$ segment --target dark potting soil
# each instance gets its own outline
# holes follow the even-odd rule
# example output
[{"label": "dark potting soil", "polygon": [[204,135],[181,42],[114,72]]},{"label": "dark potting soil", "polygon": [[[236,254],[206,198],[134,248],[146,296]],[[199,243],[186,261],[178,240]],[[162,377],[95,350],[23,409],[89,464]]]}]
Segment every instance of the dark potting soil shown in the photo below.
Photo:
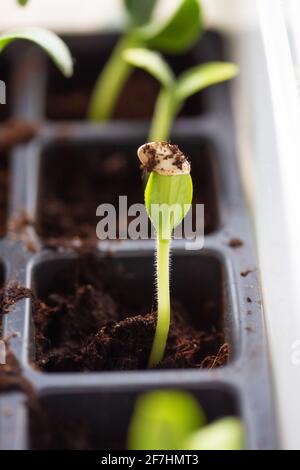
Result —
[{"label": "dark potting soil", "polygon": [[0,394],[13,391],[20,391],[25,393],[29,398],[34,396],[34,392],[32,387],[30,383],[22,376],[22,372],[19,364],[9,348],[9,345],[7,345],[6,352],[6,364],[0,364]]},{"label": "dark potting soil", "polygon": [[[37,225],[37,231],[48,247],[74,242],[75,247],[79,239],[96,243],[96,226],[100,219],[96,214],[97,207],[103,203],[109,203],[118,208],[119,196],[127,195],[128,208],[131,204],[144,203],[142,175],[140,171],[135,147],[129,146],[121,152],[118,147],[99,150],[95,146],[75,147],[68,145],[60,145],[47,148],[42,156],[42,164]],[[192,172],[194,183],[194,189],[193,208],[197,203],[205,205],[205,233],[211,232],[217,226],[217,208],[215,184],[210,149],[207,144],[202,143],[197,146],[197,151],[191,156]],[[124,220],[117,219],[117,237],[120,226],[127,228],[129,220],[126,216]],[[60,169],[59,174],[57,170],[58,165]]]},{"label": "dark potting soil", "polygon": [[30,437],[30,450],[97,450],[101,449],[110,450],[121,450],[126,448],[125,442],[110,439],[108,440],[100,436],[89,427],[86,419],[73,418],[57,411],[50,410],[41,403],[29,401],[30,421],[29,429]]},{"label": "dark potting soil", "polygon": [[[113,114],[113,119],[125,119],[129,120],[136,119],[150,119],[153,113],[155,103],[159,89],[159,84],[151,77],[141,71],[135,71],[128,81],[125,85],[120,96]],[[78,80],[74,79],[73,83],[63,92],[63,86],[54,87],[50,84],[47,100],[46,114],[49,119],[56,120],[82,120],[86,119],[91,94],[95,81],[86,76],[85,80]]]},{"label": "dark potting soil", "polygon": [[[17,332],[11,332],[9,336],[3,338],[2,334],[0,334],[1,338],[6,344],[6,363],[1,365],[0,366],[0,393],[15,390],[24,391],[28,396],[33,394],[31,385],[22,377],[21,368],[10,349],[9,342],[12,337],[18,334]],[[0,333],[2,333],[1,330],[2,319],[3,315],[9,314],[14,305],[21,299],[31,297],[31,291],[25,288],[16,282],[11,282],[3,286],[4,276],[2,270],[0,272],[0,282],[1,286],[0,291]]]},{"label": "dark potting soil", "polygon": [[19,300],[32,297],[32,292],[17,282],[12,281],[8,283],[0,289],[0,315],[2,315],[10,313],[11,309]]},{"label": "dark potting soil", "polygon": [[[36,348],[36,366],[47,372],[119,370],[133,370],[146,368],[153,339],[156,319],[156,312],[149,307],[135,302],[135,298],[126,297],[121,289],[111,281],[106,282],[107,260],[93,262],[91,257],[83,257],[78,266],[59,275],[33,305]],[[172,308],[172,320],[165,357],[159,366],[161,368],[175,368],[212,367],[226,364],[228,357],[228,349],[221,326],[210,322],[199,330],[193,323],[188,312],[179,302],[173,301]],[[211,319],[219,299],[212,298],[203,303],[200,313]]]},{"label": "dark potting soil", "polygon": [[244,244],[244,243],[241,239],[237,238],[231,238],[228,243],[228,244],[230,247],[236,249],[234,248],[239,248],[243,246]]},{"label": "dark potting soil", "polygon": [[10,151],[13,147],[15,145],[26,142],[33,138],[37,132],[40,126],[38,123],[25,121],[16,119],[10,119],[5,122],[0,128],[0,151],[4,152]]},{"label": "dark potting soil", "polygon": [[[135,168],[131,166],[130,156],[117,151],[110,153],[93,150],[88,152],[81,148],[77,149],[68,147],[45,159],[43,169],[38,222],[38,231],[42,238],[47,239],[46,245],[57,244],[56,238],[81,238],[96,241],[96,226],[100,219],[96,214],[96,209],[100,203],[109,203],[118,207],[119,195],[127,195],[128,205],[143,201],[143,188],[142,177],[137,163]],[[59,175],[56,170],[58,159],[60,170]],[[127,217],[125,221],[118,223],[124,223],[127,227]]]},{"label": "dark potting soil", "polygon": [[92,450],[96,448],[91,445],[91,437],[87,428],[85,427],[83,422],[79,422],[70,418],[67,419],[59,414],[52,413],[41,406],[35,407],[29,406],[30,423],[29,427],[30,439],[30,446],[31,450]]}]

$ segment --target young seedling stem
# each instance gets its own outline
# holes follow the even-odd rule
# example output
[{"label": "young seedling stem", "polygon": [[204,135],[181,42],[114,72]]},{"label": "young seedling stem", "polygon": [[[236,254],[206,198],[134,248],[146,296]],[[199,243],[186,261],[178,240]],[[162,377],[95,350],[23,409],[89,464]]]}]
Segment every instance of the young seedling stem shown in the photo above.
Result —
[{"label": "young seedling stem", "polygon": [[113,114],[118,98],[123,87],[131,74],[132,68],[122,57],[123,52],[129,47],[133,47],[137,44],[133,36],[129,34],[120,39],[103,71],[97,80],[91,97],[89,112],[89,119],[93,121],[105,122],[110,119]]},{"label": "young seedling stem", "polygon": [[170,277],[169,268],[171,235],[174,229],[184,218],[190,207],[192,199],[192,181],[190,175],[190,164],[178,147],[166,142],[153,142],[141,146],[138,151],[138,156],[144,168],[151,172],[147,184],[145,192],[145,203],[148,215],[157,232],[157,254],[156,265],[157,287],[157,321],[154,339],[149,360],[149,367],[155,367],[164,357],[170,324]]},{"label": "young seedling stem", "polygon": [[159,95],[156,103],[149,136],[149,141],[154,141],[160,139],[167,141],[169,137],[171,132],[171,128],[176,114],[175,97],[175,92],[171,86],[170,88],[166,89],[162,89]]},{"label": "young seedling stem", "polygon": [[166,241],[158,239],[157,242],[157,289],[158,311],[156,330],[149,360],[149,368],[153,367],[161,361],[164,355],[170,324],[170,298],[169,273],[170,241]]}]

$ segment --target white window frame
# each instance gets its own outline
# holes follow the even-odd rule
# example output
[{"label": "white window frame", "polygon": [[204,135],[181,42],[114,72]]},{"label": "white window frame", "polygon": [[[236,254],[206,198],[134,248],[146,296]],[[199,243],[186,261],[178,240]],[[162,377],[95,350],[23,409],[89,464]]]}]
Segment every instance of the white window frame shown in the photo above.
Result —
[{"label": "white window frame", "polygon": [[[239,30],[232,30],[231,58],[240,62],[241,72],[235,92],[235,110],[240,162],[249,204],[251,208],[256,235],[266,330],[273,376],[275,401],[280,441],[280,447],[284,449],[300,449],[299,423],[300,419],[300,210],[300,105],[296,66],[300,56],[300,29],[293,21],[296,14],[296,23],[300,17],[300,2],[296,0],[242,0],[240,6],[253,4],[252,22]],[[235,10],[235,19],[240,14]]]}]

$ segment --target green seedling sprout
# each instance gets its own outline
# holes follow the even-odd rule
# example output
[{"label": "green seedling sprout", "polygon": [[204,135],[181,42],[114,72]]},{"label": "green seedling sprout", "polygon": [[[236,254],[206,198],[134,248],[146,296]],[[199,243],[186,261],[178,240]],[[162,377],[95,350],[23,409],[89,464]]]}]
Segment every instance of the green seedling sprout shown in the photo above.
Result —
[{"label": "green seedling sprout", "polygon": [[140,68],[147,71],[160,82],[162,87],[159,95],[157,101],[149,137],[149,141],[162,140],[168,141],[170,134],[173,122],[187,99],[207,87],[230,79],[236,76],[238,72],[238,68],[234,63],[220,62],[212,62],[196,66],[184,72],[177,79],[174,75],[173,72],[167,63],[159,53],[142,48],[134,48],[124,52],[124,59],[133,66]]},{"label": "green seedling sprout", "polygon": [[191,450],[243,450],[244,446],[244,430],[241,421],[235,417],[228,416],[220,419],[190,434],[184,441],[184,449]]},{"label": "green seedling sprout", "polygon": [[158,390],[143,394],[137,400],[128,433],[128,449],[133,450],[242,450],[245,446],[244,428],[239,418],[227,416],[210,424],[206,424],[206,418],[197,400],[190,393],[173,390]]},{"label": "green seedling sprout", "polygon": [[148,366],[153,368],[162,360],[166,346],[170,323],[170,298],[169,275],[170,244],[173,230],[179,225],[189,210],[192,202],[193,187],[190,172],[190,164],[178,147],[166,142],[153,142],[141,146],[138,151],[138,155],[143,167],[150,172],[145,191],[145,206],[149,217],[156,230],[157,238],[157,257],[156,270],[157,278],[157,323]]},{"label": "green seedling sprout", "polygon": [[40,28],[27,27],[14,30],[11,30],[0,34],[0,53],[11,43],[17,40],[27,40],[33,42],[45,51],[49,55],[60,70],[66,77],[70,77],[73,72],[73,61],[69,49],[61,39],[57,35],[46,29]]},{"label": "green seedling sprout", "polygon": [[[132,49],[124,53],[125,59],[133,65],[145,69],[161,82],[162,88],[158,98],[149,137],[150,144],[143,145],[138,151],[138,155],[143,165],[150,173],[145,192],[145,204],[148,215],[156,230],[157,236],[157,289],[158,311],[156,330],[148,367],[154,367],[162,360],[166,345],[170,323],[170,298],[169,275],[170,244],[173,230],[180,224],[190,208],[192,200],[193,187],[190,175],[190,166],[184,156],[175,145],[168,144],[172,125],[175,118],[187,98],[197,92],[206,87],[234,77],[237,73],[237,67],[232,63],[217,62],[201,65],[184,72],[177,80],[168,65],[159,54],[145,49]],[[158,211],[152,211],[155,206]]]},{"label": "green seedling sprout", "polygon": [[128,449],[133,450],[181,450],[182,443],[186,440],[187,436],[195,432],[205,424],[205,417],[195,398],[190,394],[174,390],[156,390],[141,395],[136,402],[128,433]]},{"label": "green seedling sprout", "polygon": [[163,21],[153,20],[153,12],[158,0],[123,0],[130,20],[128,29],[120,39],[114,49],[111,56],[99,77],[92,93],[88,114],[89,120],[97,122],[106,122],[111,118],[121,91],[132,72],[133,68],[123,57],[123,52],[129,48],[143,47],[153,49],[172,54],[178,54],[187,50],[199,37],[202,31],[202,14],[199,0],[182,0],[178,7],[173,14]]},{"label": "green seedling sprout", "polygon": [[[49,55],[60,70],[66,77],[70,77],[73,73],[73,62],[70,51],[63,41],[55,34],[48,30],[43,28],[34,28],[22,28],[21,29],[8,31],[0,35],[0,52],[9,44],[14,41],[19,39],[28,40],[36,44],[44,50]],[[26,6],[29,0],[17,0],[17,3],[21,6]]]}]

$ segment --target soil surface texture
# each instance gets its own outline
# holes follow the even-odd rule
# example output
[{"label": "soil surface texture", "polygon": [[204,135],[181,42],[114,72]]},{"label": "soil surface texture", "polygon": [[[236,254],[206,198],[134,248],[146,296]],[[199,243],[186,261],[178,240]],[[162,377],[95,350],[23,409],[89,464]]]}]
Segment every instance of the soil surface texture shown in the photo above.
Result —
[{"label": "soil surface texture", "polygon": [[[136,304],[125,299],[118,287],[105,282],[106,263],[104,259],[95,269],[92,262],[82,262],[80,267],[67,272],[58,278],[47,292],[34,302],[34,316],[36,347],[36,366],[47,372],[129,370],[146,369],[154,335],[156,320],[156,312],[154,308]],[[227,362],[229,352],[223,331],[211,323],[200,330],[193,325],[188,311],[175,299],[172,304],[172,319],[165,356],[158,368],[196,368],[221,366]],[[203,315],[208,314],[207,310],[215,307],[215,298],[203,305]]]}]

